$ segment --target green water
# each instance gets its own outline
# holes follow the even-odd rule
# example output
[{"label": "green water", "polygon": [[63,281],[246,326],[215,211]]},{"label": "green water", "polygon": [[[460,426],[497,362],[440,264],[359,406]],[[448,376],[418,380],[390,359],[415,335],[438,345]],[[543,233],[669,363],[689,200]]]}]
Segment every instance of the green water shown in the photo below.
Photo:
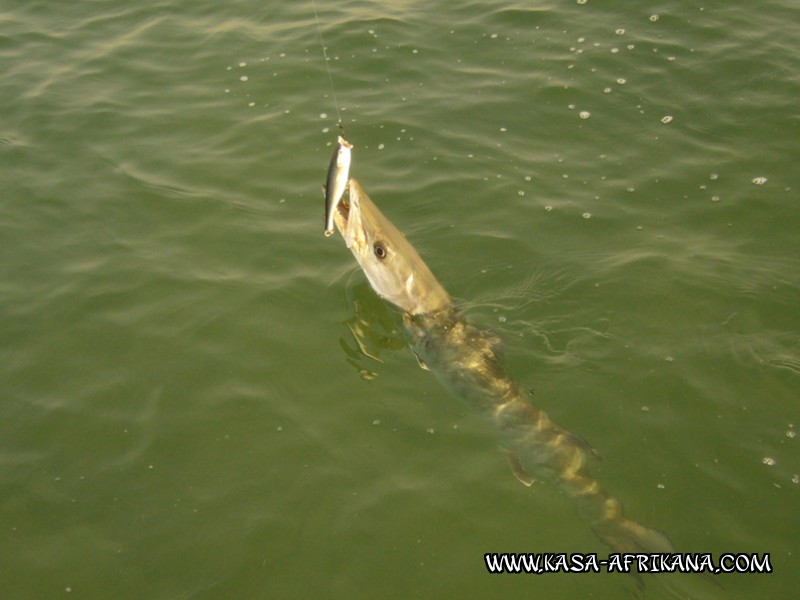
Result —
[{"label": "green water", "polygon": [[317,7],[348,139],[355,144],[351,174],[408,237],[469,317],[504,338],[508,369],[557,423],[587,439],[604,458],[592,471],[637,520],[667,532],[681,552],[770,552],[773,574],[720,575],[717,587],[698,576],[649,576],[641,592],[631,576],[604,574],[488,575],[484,552],[607,552],[564,496],[545,483],[526,489],[511,476],[490,429],[419,367],[399,335],[400,317],[374,295],[339,237],[324,238],[320,188],[336,136],[336,110],[310,2],[7,1],[0,10],[0,584],[3,598],[588,598],[793,598],[800,588],[798,390],[800,386],[800,110],[800,10],[793,1],[467,3],[319,1]]}]

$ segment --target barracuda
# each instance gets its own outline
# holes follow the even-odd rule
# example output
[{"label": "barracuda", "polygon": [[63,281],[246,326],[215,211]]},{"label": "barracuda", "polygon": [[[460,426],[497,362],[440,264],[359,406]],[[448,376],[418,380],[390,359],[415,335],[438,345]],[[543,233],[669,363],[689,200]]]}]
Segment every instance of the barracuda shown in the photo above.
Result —
[{"label": "barracuda", "polygon": [[615,552],[646,553],[676,551],[667,536],[625,517],[620,502],[610,496],[588,472],[587,463],[593,451],[583,439],[565,430],[550,420],[546,414],[529,403],[519,385],[508,377],[499,359],[496,340],[460,316],[449,296],[405,237],[379,210],[355,180],[349,179],[349,204],[341,203],[335,215],[336,225],[376,293],[400,309],[412,347],[421,364],[433,372],[455,397],[464,401],[494,426],[513,473],[526,485],[531,485],[535,478],[552,481],[576,502],[580,514],[588,523],[597,537]]}]

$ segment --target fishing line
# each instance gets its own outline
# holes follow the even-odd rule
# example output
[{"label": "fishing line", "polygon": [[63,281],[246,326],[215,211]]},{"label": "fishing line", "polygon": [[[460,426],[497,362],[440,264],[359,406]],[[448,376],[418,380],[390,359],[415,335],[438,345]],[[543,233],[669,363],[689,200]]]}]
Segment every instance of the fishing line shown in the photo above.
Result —
[{"label": "fishing line", "polygon": [[345,135],[345,132],[337,98],[332,73],[329,62],[329,59],[324,41],[322,32],[316,7],[315,0],[312,0],[312,5],[314,13],[316,26],[319,37],[325,63],[331,87],[332,95],[337,113],[338,120],[337,124],[343,136]]}]

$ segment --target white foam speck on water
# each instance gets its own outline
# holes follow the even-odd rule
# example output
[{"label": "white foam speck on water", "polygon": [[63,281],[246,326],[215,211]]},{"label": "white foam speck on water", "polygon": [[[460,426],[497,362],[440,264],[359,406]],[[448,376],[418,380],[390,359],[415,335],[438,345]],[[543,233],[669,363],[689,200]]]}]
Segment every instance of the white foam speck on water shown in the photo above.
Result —
[{"label": "white foam speck on water", "polygon": [[752,183],[756,185],[763,185],[768,181],[767,177],[760,176],[752,179]]}]

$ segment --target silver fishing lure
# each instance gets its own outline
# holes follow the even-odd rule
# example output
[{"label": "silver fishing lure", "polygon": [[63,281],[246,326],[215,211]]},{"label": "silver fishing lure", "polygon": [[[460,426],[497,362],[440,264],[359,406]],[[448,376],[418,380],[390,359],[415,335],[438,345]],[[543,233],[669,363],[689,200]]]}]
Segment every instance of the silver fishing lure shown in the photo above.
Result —
[{"label": "silver fishing lure", "polygon": [[342,137],[338,136],[338,143],[331,160],[327,176],[327,181],[323,188],[325,199],[325,227],[324,232],[325,236],[331,236],[334,231],[334,214],[347,186],[351,161],[351,153],[352,145]]}]

